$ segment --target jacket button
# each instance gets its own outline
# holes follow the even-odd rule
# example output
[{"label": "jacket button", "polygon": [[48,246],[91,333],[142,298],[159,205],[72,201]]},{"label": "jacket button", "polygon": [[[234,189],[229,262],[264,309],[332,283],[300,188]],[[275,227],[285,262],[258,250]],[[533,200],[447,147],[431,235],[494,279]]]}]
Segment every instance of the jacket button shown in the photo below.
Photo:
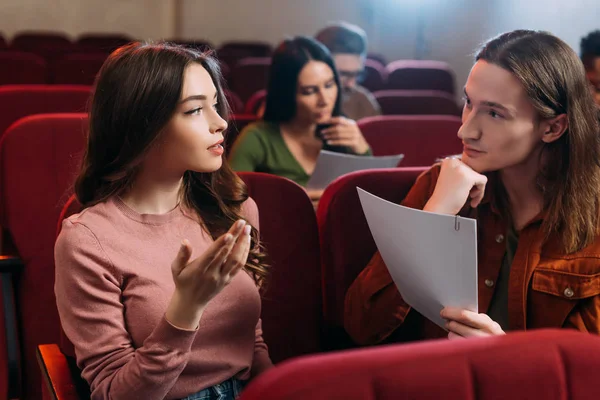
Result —
[{"label": "jacket button", "polygon": [[574,292],[572,288],[568,287],[564,290],[564,295],[568,298],[570,298],[574,296]]},{"label": "jacket button", "polygon": [[504,235],[500,234],[498,234],[495,238],[496,242],[498,243],[502,243],[504,240]]},{"label": "jacket button", "polygon": [[486,279],[484,282],[486,286],[490,288],[494,286],[494,281],[490,279]]}]

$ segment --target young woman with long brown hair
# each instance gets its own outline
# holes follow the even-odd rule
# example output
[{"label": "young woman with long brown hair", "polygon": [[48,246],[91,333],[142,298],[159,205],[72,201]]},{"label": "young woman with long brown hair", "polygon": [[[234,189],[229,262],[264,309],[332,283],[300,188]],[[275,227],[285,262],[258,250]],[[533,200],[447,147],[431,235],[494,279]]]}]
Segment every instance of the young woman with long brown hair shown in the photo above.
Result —
[{"label": "young woman with long brown hair", "polygon": [[262,339],[259,289],[266,277],[267,271],[258,241],[258,213],[256,205],[248,196],[244,185],[223,160],[223,140],[227,124],[227,104],[223,94],[218,64],[209,56],[175,45],[134,43],[116,50],[103,65],[96,82],[89,118],[89,136],[82,169],[75,184],[76,195],[85,210],[65,220],[55,248],[56,274],[55,290],[62,326],[75,347],[78,365],[91,387],[92,398],[194,399],[235,398],[247,380],[271,366],[266,345]]},{"label": "young woman with long brown hair", "polygon": [[563,327],[596,333],[600,333],[600,238],[598,234],[600,191],[600,141],[599,116],[588,87],[583,66],[574,51],[561,40],[547,33],[521,30],[503,34],[487,43],[479,52],[465,86],[465,102],[459,136],[464,145],[462,156],[445,160],[421,175],[402,204],[431,212],[476,218],[478,223],[478,263],[479,313],[448,307],[442,310],[441,316],[447,320],[447,333],[422,318],[404,302],[378,252],[350,288],[346,294],[345,327],[354,340],[361,343],[440,337],[460,338],[502,334],[507,331],[549,327]]}]

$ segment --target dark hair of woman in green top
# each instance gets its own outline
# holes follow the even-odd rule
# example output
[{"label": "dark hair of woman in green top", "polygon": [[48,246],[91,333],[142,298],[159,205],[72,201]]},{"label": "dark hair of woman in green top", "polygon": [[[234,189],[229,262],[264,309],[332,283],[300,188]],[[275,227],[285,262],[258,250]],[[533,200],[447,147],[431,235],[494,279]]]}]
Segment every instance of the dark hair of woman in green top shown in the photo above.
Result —
[{"label": "dark hair of woman in green top", "polygon": [[297,109],[296,101],[298,78],[305,65],[312,61],[320,61],[326,64],[331,68],[338,91],[337,98],[335,102],[331,117],[341,116],[341,96],[339,76],[330,53],[326,47],[314,39],[303,36],[294,38],[284,40],[277,48],[273,55],[270,69],[265,112],[262,118],[268,122],[279,123],[288,122],[295,117]]}]

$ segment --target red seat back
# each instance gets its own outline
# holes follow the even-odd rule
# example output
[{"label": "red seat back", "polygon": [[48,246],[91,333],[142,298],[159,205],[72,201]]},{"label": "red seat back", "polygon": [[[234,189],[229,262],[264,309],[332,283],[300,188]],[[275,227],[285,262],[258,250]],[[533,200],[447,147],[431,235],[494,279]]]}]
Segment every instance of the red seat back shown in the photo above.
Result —
[{"label": "red seat back", "polygon": [[18,51],[0,51],[0,85],[17,84],[45,84],[47,81],[47,65],[45,60],[41,57],[35,54]]},{"label": "red seat back", "polygon": [[493,400],[502,399],[521,400],[534,399],[557,400],[584,400],[600,398],[600,387],[597,383],[597,371],[600,366],[600,340],[597,336],[566,330],[543,330],[517,333],[497,337],[459,341],[442,340],[418,344],[387,346],[305,357],[293,361],[267,372],[253,381],[243,393],[240,400],[271,399],[299,400],[352,399],[386,400],[397,399]]},{"label": "red seat back", "polygon": [[41,48],[55,46],[68,46],[73,42],[64,34],[52,32],[24,32],[14,36],[11,41],[11,47],[29,51]]},{"label": "red seat back", "polygon": [[66,84],[93,85],[97,74],[102,66],[109,53],[99,53],[75,53],[67,54],[63,57],[53,60],[50,65],[50,79],[53,84]]},{"label": "red seat back", "polygon": [[269,43],[248,41],[232,41],[223,43],[217,52],[218,59],[233,67],[242,59],[252,57],[269,57],[272,55],[273,49]]},{"label": "red seat back", "polygon": [[2,209],[2,226],[10,235],[25,266],[23,273],[18,277],[15,289],[20,329],[25,398],[39,399],[41,384],[39,370],[36,360],[36,346],[45,343],[57,343],[60,339],[60,326],[54,294],[54,246],[57,224],[63,205],[69,197],[71,186],[78,170],[84,146],[84,130],[87,123],[87,114],[42,114],[27,117],[12,125],[0,141],[0,205]]},{"label": "red seat back", "polygon": [[453,96],[446,92],[430,90],[381,90],[373,94],[381,107],[383,115],[451,115],[458,116],[461,112]]},{"label": "red seat back", "polygon": [[435,90],[444,91],[454,95],[454,76],[452,71],[448,64],[440,61],[424,60],[398,60],[387,65],[388,74],[387,89],[414,90]]},{"label": "red seat back", "polygon": [[345,175],[332,182],[326,189],[319,203],[317,215],[321,248],[323,287],[323,310],[327,334],[327,345],[331,348],[346,347],[352,345],[343,329],[344,298],[347,290],[358,274],[362,271],[377,250],[361,207],[356,188],[358,187],[392,202],[400,203],[409,191],[418,176],[426,168],[395,168],[393,169],[365,170]]},{"label": "red seat back", "polygon": [[95,52],[102,52],[109,53],[117,48],[126,44],[133,40],[129,36],[121,34],[87,34],[79,37],[76,42],[76,45],[81,49],[89,50]]},{"label": "red seat back", "polygon": [[236,93],[229,90],[225,90],[224,92],[230,107],[233,114],[240,114],[244,113],[244,104],[240,98]]},{"label": "red seat back", "polygon": [[267,92],[265,88],[254,93],[248,100],[245,107],[245,113],[255,115],[258,117],[263,117],[260,114],[260,110],[264,107],[266,100]]},{"label": "red seat back", "polygon": [[319,242],[316,218],[312,204],[304,189],[290,180],[269,174],[242,172],[238,174],[247,185],[250,196],[256,201],[259,210],[261,240],[268,254],[271,267],[270,281],[262,301],[262,318],[264,335],[272,360],[278,362],[298,355],[318,352],[321,348],[321,284]]},{"label": "red seat back", "polygon": [[264,57],[262,58],[246,58],[240,61],[232,68],[229,79],[231,89],[238,94],[243,101],[247,101],[253,94],[262,89],[266,89],[268,84],[268,77],[271,60],[272,59]]},{"label": "red seat back", "polygon": [[360,84],[367,89],[372,92],[377,91],[383,89],[387,81],[387,72],[383,64],[375,60],[367,59],[365,62],[364,72],[364,76],[361,81]]},{"label": "red seat back", "polygon": [[62,85],[7,85],[0,88],[0,138],[6,129],[14,122],[23,117],[34,114],[45,113],[65,113],[84,112],[92,89],[88,86]]},{"label": "red seat back", "polygon": [[461,118],[456,116],[413,116],[400,115],[396,116],[381,116],[365,118],[357,122],[365,138],[372,148],[374,155],[378,156],[398,154],[405,154],[401,167],[432,165],[438,158],[462,152],[462,141],[456,136],[461,124]]},{"label": "red seat back", "polygon": [[48,60],[52,58],[74,50],[75,46],[67,36],[63,34],[50,32],[24,32],[15,36],[10,43],[10,49],[34,53],[39,55]]}]

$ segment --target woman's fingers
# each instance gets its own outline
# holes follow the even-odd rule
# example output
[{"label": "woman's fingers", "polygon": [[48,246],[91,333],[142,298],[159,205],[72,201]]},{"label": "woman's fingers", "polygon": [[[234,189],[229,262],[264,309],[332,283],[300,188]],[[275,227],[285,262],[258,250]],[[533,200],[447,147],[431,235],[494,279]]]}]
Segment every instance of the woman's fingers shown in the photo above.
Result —
[{"label": "woman's fingers", "polygon": [[222,275],[231,274],[245,265],[247,261],[250,245],[250,240],[251,226],[247,224],[242,234],[238,238],[235,245],[231,251],[227,259],[221,268]]}]

